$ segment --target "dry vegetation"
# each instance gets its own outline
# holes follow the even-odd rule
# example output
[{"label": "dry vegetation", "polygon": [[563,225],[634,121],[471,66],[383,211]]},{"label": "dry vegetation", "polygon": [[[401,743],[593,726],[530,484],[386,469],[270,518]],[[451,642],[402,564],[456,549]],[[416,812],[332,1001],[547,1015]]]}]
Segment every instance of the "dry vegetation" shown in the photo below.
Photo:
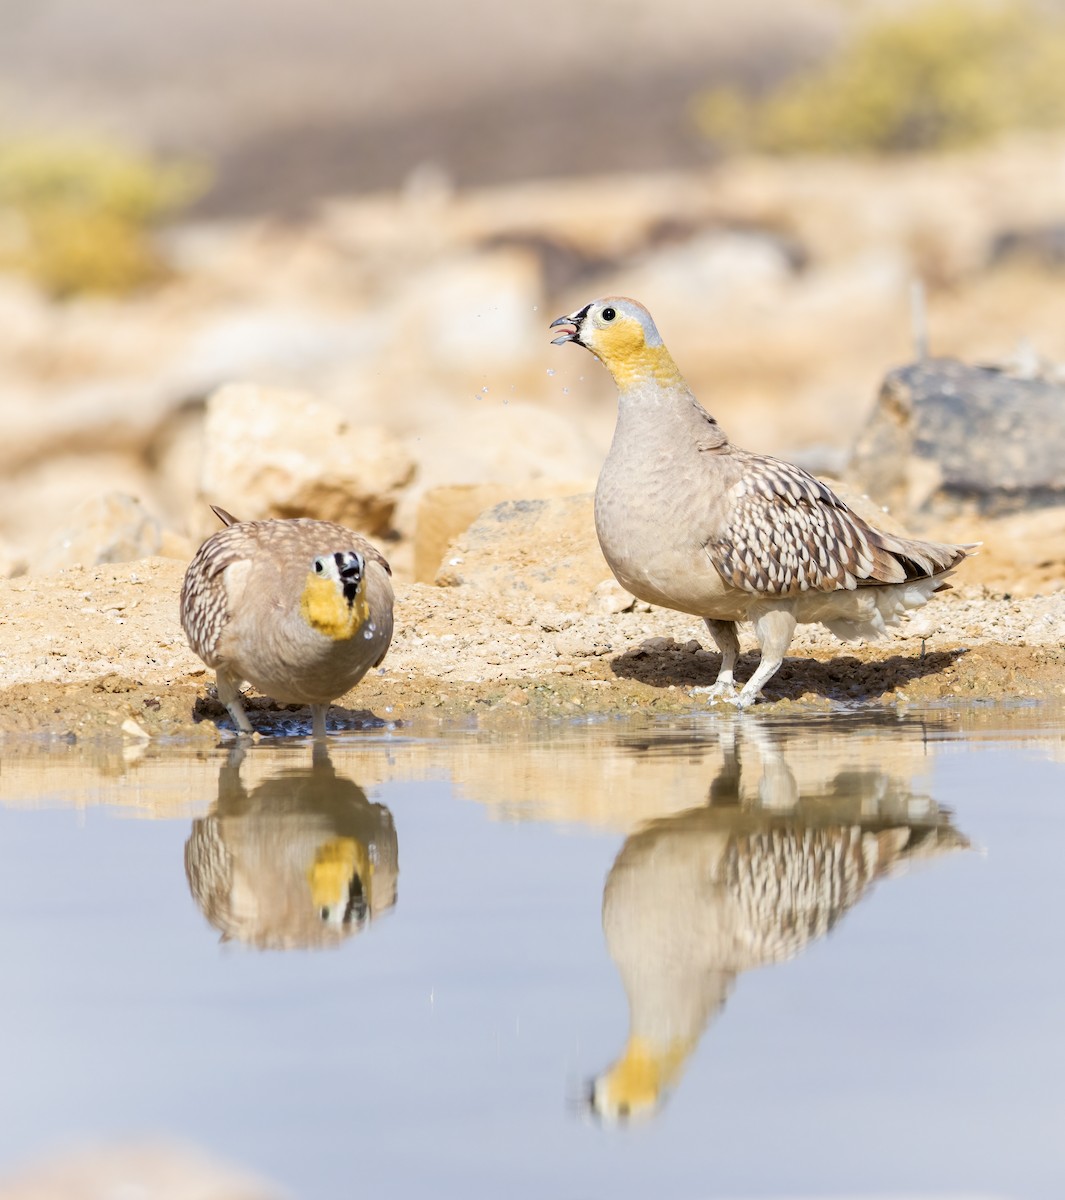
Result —
[{"label": "dry vegetation", "polygon": [[84,293],[124,293],[164,279],[168,272],[167,261],[152,239],[153,229],[201,193],[207,183],[205,172],[186,164],[163,164],[108,143],[41,138],[0,143],[0,268],[22,273],[52,296],[62,298]]},{"label": "dry vegetation", "polygon": [[696,117],[707,136],[734,148],[751,148],[778,153],[906,153],[950,150],[972,146],[1009,130],[1055,126],[1065,117],[1065,21],[1056,11],[1028,0],[935,0],[884,13],[875,9],[836,53],[811,71],[787,80],[758,99],[728,87],[708,91],[696,101]]}]

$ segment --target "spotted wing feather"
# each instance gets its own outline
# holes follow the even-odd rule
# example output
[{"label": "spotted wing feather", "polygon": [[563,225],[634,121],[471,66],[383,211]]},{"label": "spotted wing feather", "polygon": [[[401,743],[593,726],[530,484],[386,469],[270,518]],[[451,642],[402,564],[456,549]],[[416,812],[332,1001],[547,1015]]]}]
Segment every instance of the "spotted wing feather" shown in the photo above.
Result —
[{"label": "spotted wing feather", "polygon": [[902,539],[876,530],[850,510],[825,484],[794,465],[766,456],[744,455],[743,475],[730,491],[727,518],[719,534],[705,544],[708,554],[725,581],[748,593],[785,597],[811,591],[830,591],[882,584],[897,584],[947,571],[965,556],[966,548]]},{"label": "spotted wing feather", "polygon": [[197,655],[210,664],[214,662],[218,642],[230,617],[228,597],[224,579],[225,570],[239,562],[249,560],[255,553],[255,539],[247,533],[247,526],[236,524],[227,527],[206,540],[191,561],[184,577],[180,601],[181,621],[191,647]]}]

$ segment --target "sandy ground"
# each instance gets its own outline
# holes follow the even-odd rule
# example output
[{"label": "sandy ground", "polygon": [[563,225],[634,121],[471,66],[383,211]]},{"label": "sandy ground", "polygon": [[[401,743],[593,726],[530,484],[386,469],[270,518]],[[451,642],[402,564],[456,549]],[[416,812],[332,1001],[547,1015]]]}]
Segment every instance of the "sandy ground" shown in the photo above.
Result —
[{"label": "sandy ground", "polygon": [[[667,610],[602,615],[543,607],[499,616],[489,596],[472,590],[411,584],[398,586],[395,638],[386,663],[332,709],[335,726],[348,728],[371,720],[411,722],[469,720],[492,724],[635,710],[686,711],[706,703],[688,690],[713,681],[719,662],[699,621]],[[213,677],[187,647],[176,613],[184,562],[154,559],[0,582],[0,732],[60,736],[192,736],[216,739],[229,720],[213,695]],[[937,597],[896,636],[874,644],[843,644],[818,627],[801,627],[785,664],[764,691],[764,706],[815,711],[842,702],[882,705],[1065,697],[1065,591],[1015,595],[983,582],[1002,574],[993,550],[967,564],[954,589]],[[307,732],[309,714],[253,697],[249,705],[254,723],[265,733]],[[738,675],[745,678],[757,660],[748,630]]]}]

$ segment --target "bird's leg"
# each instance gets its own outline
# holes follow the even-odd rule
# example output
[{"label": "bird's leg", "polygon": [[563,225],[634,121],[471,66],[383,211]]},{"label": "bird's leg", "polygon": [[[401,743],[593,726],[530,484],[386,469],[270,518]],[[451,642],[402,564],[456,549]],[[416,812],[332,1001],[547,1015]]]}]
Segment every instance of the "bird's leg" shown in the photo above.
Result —
[{"label": "bird's leg", "polygon": [[755,632],[761,651],[761,657],[757,668],[736,698],[736,704],[740,707],[746,707],[754,703],[764,685],[780,667],[793,636],[797,622],[791,609],[775,608],[766,610],[754,619]]},{"label": "bird's leg", "polygon": [[782,811],[794,809],[799,802],[800,792],[794,775],[787,762],[779,732],[761,722],[745,723],[744,732],[744,742],[757,748],[762,770],[762,774],[758,784],[759,803],[763,808]]},{"label": "bird's leg", "polygon": [[708,687],[696,687],[691,690],[690,695],[705,695],[710,699],[721,697],[731,698],[735,693],[734,670],[739,652],[739,641],[735,622],[704,618],[705,623],[722,656],[721,666],[715,683]]},{"label": "bird's leg", "polygon": [[239,680],[235,679],[226,671],[219,668],[216,672],[216,682],[218,697],[220,701],[228,711],[238,730],[243,733],[253,733],[253,728],[244,709],[239,688]]},{"label": "bird's leg", "polygon": [[327,737],[326,719],[329,708],[329,704],[311,704],[310,707],[312,715],[312,737],[316,739],[323,739]]}]

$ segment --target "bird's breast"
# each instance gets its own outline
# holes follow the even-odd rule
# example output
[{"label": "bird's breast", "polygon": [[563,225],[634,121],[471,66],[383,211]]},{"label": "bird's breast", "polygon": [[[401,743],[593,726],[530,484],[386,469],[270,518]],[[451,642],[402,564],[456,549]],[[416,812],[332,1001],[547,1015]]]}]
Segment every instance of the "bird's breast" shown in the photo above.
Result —
[{"label": "bird's breast", "polygon": [[702,514],[690,490],[678,485],[676,465],[667,454],[652,454],[636,465],[611,455],[606,461],[596,489],[594,510],[597,535],[606,561],[622,586],[645,602],[707,616],[715,601],[733,590],[727,587],[705,552],[702,531]]}]

